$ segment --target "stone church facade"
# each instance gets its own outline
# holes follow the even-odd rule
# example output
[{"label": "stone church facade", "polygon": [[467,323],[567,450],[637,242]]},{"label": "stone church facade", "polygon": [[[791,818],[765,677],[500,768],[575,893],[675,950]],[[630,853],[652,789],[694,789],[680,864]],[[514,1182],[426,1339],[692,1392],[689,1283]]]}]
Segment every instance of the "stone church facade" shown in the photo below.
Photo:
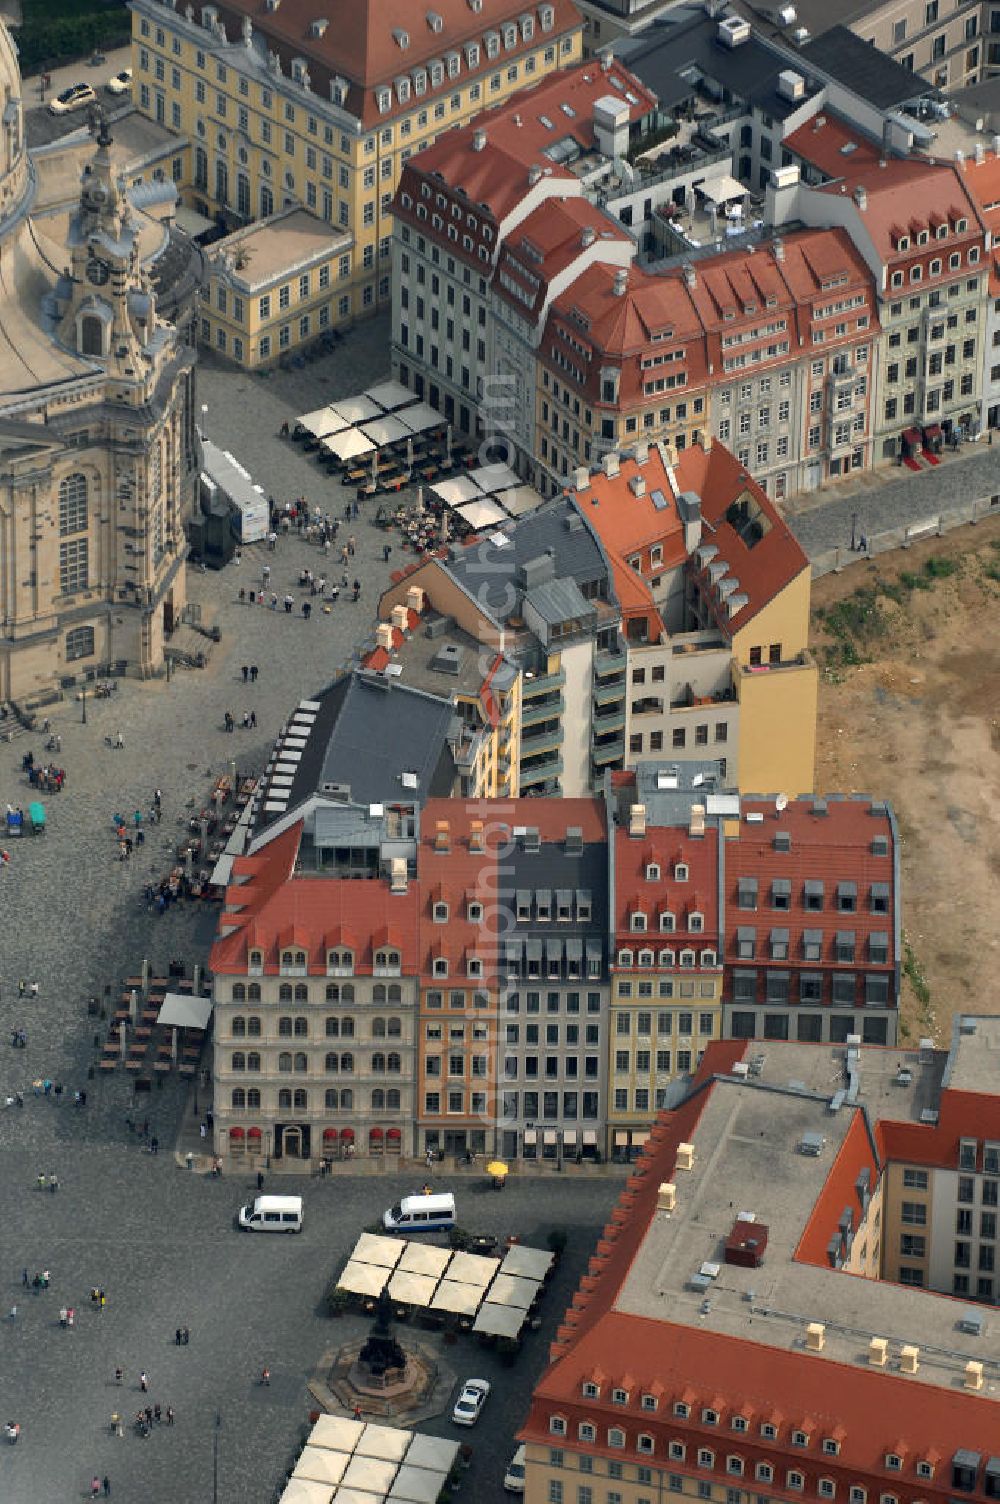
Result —
[{"label": "stone church facade", "polygon": [[154,294],[140,257],[138,225],[111,157],[108,127],[99,119],[94,153],[85,166],[62,267],[55,265],[30,216],[37,172],[25,149],[18,66],[8,31],[0,24],[0,90],[3,106],[0,146],[0,700],[27,705],[96,673],[150,675],[162,668],[164,644],[185,603],[185,522],[191,510],[198,467],[192,350],[158,317]]}]

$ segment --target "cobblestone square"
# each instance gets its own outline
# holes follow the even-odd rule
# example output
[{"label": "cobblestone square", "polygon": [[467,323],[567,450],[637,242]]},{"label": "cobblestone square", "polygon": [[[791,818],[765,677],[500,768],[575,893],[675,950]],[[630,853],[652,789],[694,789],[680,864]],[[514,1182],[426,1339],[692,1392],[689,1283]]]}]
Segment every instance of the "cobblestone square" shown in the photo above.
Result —
[{"label": "cobblestone square", "polygon": [[[172,1076],[133,1109],[131,1084],[122,1073],[91,1081],[87,1073],[107,1024],[87,1014],[86,998],[136,972],[145,955],[163,975],[171,958],[204,963],[218,914],[215,905],[175,905],[161,918],[147,912],[142,888],[169,870],[178,836],[220,772],[260,767],[290,706],[329,680],[370,630],[375,598],[399,556],[381,557],[386,536],[370,524],[370,501],[353,524],[363,599],[303,617],[239,604],[238,591],[258,578],[266,546],[245,549],[242,565],[190,576],[190,596],[215,612],[222,634],[205,667],[144,684],[124,679],[109,700],[66,701],[49,711],[68,779],[62,794],[46,796],[47,834],[5,841],[12,860],[0,876],[0,1179],[9,1208],[0,1236],[4,1360],[0,1368],[0,1411],[23,1426],[20,1443],[0,1453],[2,1504],[43,1504],[86,1497],[92,1475],[110,1476],[114,1497],[161,1504],[211,1498],[213,1416],[220,1411],[220,1501],[269,1500],[281,1479],[310,1408],[305,1382],[328,1346],[361,1332],[353,1317],[335,1323],[319,1313],[322,1292],[364,1224],[421,1177],[359,1176],[293,1184],[306,1195],[307,1229],[297,1240],[238,1235],[232,1219],[250,1184],[205,1179],[178,1166],[173,1153],[187,1095]],[[300,495],[340,516],[346,496],[298,447],[276,437],[282,421],[385,376],[386,323],[361,325],[329,360],[263,381],[207,365],[198,374],[209,436],[236,454],[268,492],[283,501]],[[533,1335],[516,1369],[505,1371],[470,1343],[451,1350],[459,1372],[497,1378],[496,1392],[475,1435],[476,1460],[466,1488],[500,1498],[500,1471],[548,1340],[615,1194],[616,1177],[578,1180],[569,1171],[544,1185],[525,1179],[497,1198],[469,1181],[469,1226],[539,1238],[556,1222],[572,1229],[571,1247],[546,1306],[546,1331]],[[41,733],[0,742],[0,798],[25,808],[33,795],[20,764],[27,749],[46,761]],[[149,1439],[110,1436],[112,1410],[131,1420],[139,1406],[138,1372],[150,1373],[150,1402],[176,1409],[175,1427],[160,1426]],[[127,863],[119,862],[111,815],[148,807],[154,788],[162,791],[164,816]],[[298,573],[305,564],[320,572],[318,549],[291,535],[270,555],[273,588],[299,598]],[[126,1119],[147,1117],[162,1152],[146,1153]],[[51,1270],[51,1289],[39,1295],[21,1286],[23,1271]],[[65,1087],[60,1099],[33,1095],[31,1082],[47,1078]],[[89,1290],[100,1285],[108,1292],[104,1314],[91,1307]],[[59,1192],[35,1190],[36,1177],[57,1172]],[[63,1303],[78,1310],[73,1331],[58,1324]],[[38,1000],[18,996],[20,980],[40,983]],[[269,1391],[253,1383],[264,1362],[274,1373]],[[242,664],[259,665],[257,683],[243,685]],[[188,1348],[173,1345],[178,1324],[192,1331]],[[15,1027],[29,1034],[25,1051],[9,1045]],[[25,1095],[25,1108],[1,1106],[16,1090]],[[242,713],[255,710],[256,730],[242,730]],[[83,1110],[71,1104],[75,1088],[89,1093]],[[122,1392],[113,1385],[116,1364],[127,1371]],[[227,708],[238,721],[234,734],[222,729]],[[121,730],[124,750],[108,746]]]}]

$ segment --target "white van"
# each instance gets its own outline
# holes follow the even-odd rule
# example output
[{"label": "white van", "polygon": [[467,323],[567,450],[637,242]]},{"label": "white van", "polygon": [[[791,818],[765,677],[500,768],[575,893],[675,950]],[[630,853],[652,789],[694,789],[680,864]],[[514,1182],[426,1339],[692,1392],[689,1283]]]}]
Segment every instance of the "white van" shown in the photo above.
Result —
[{"label": "white van", "polygon": [[446,1230],[454,1226],[456,1221],[455,1199],[453,1193],[433,1194],[424,1193],[403,1197],[400,1202],[385,1211],[383,1218],[385,1230],[401,1232],[405,1234]]},{"label": "white van", "polygon": [[241,1229],[284,1233],[301,1232],[303,1223],[302,1197],[297,1196],[262,1195],[240,1209],[238,1218]]},{"label": "white van", "polygon": [[521,1443],[508,1463],[502,1485],[507,1492],[523,1494],[525,1490],[526,1460],[526,1445]]}]

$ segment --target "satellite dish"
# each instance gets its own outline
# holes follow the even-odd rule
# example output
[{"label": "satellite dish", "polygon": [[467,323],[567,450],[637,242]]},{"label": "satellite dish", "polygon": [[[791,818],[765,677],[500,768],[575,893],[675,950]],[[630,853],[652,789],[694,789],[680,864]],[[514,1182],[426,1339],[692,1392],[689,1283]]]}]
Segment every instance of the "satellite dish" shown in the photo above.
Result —
[{"label": "satellite dish", "polygon": [[788,802],[788,796],[782,792],[777,795],[775,799],[775,807],[777,814],[781,813],[787,808]]}]

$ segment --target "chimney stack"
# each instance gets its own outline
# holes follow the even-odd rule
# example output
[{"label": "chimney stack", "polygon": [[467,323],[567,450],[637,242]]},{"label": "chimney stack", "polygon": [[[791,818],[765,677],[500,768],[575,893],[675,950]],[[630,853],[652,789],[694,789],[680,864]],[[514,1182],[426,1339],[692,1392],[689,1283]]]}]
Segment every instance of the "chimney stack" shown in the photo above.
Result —
[{"label": "chimney stack", "polygon": [[822,1351],[825,1344],[825,1325],[820,1322],[809,1322],[806,1328],[806,1348],[811,1351]]},{"label": "chimney stack", "polygon": [[615,273],[613,288],[614,295],[617,297],[623,297],[627,291],[628,281],[628,272],[627,268],[619,268]]},{"label": "chimney stack", "polygon": [[586,248],[594,244],[596,237],[596,232],[593,226],[588,225],[582,229],[580,241],[582,247]]},{"label": "chimney stack", "polygon": [[387,622],[381,622],[377,624],[376,633],[376,642],[378,647],[390,652],[393,645],[393,629],[391,624]]},{"label": "chimney stack", "polygon": [[637,803],[630,806],[629,817],[629,836],[634,837],[644,837],[646,833],[646,809],[645,805]]},{"label": "chimney stack", "polygon": [[694,265],[689,262],[685,262],[683,269],[685,283],[687,287],[692,288],[696,286],[697,279]]},{"label": "chimney stack", "polygon": [[705,806],[701,804],[692,804],[690,813],[689,836],[694,837],[704,836],[705,831]]},{"label": "chimney stack", "polygon": [[392,608],[391,617],[392,626],[401,632],[405,631],[408,626],[408,611],[406,605],[399,603]]},{"label": "chimney stack", "polygon": [[695,1152],[694,1145],[686,1141],[678,1144],[676,1154],[676,1168],[688,1171],[693,1170]]},{"label": "chimney stack", "polygon": [[858,207],[863,211],[867,209],[867,193],[865,187],[859,184],[855,189],[854,196],[855,201]]},{"label": "chimney stack", "polygon": [[672,1212],[676,1205],[676,1185],[672,1182],[663,1182],[658,1186],[657,1203],[657,1210],[663,1212]]},{"label": "chimney stack", "polygon": [[424,592],[422,588],[414,585],[407,590],[406,603],[408,609],[418,615],[422,615],[424,608]]},{"label": "chimney stack", "polygon": [[487,137],[485,130],[480,128],[474,131],[472,141],[472,150],[480,152],[485,149]]},{"label": "chimney stack", "polygon": [[602,468],[607,478],[615,478],[619,473],[619,454],[614,451],[610,451],[602,457]]},{"label": "chimney stack", "polygon": [[588,466],[577,466],[574,471],[574,489],[578,492],[584,491],[588,489],[590,484],[590,472]]},{"label": "chimney stack", "polygon": [[782,237],[776,236],[773,242],[773,252],[776,262],[783,262],[785,258],[785,247]]}]

